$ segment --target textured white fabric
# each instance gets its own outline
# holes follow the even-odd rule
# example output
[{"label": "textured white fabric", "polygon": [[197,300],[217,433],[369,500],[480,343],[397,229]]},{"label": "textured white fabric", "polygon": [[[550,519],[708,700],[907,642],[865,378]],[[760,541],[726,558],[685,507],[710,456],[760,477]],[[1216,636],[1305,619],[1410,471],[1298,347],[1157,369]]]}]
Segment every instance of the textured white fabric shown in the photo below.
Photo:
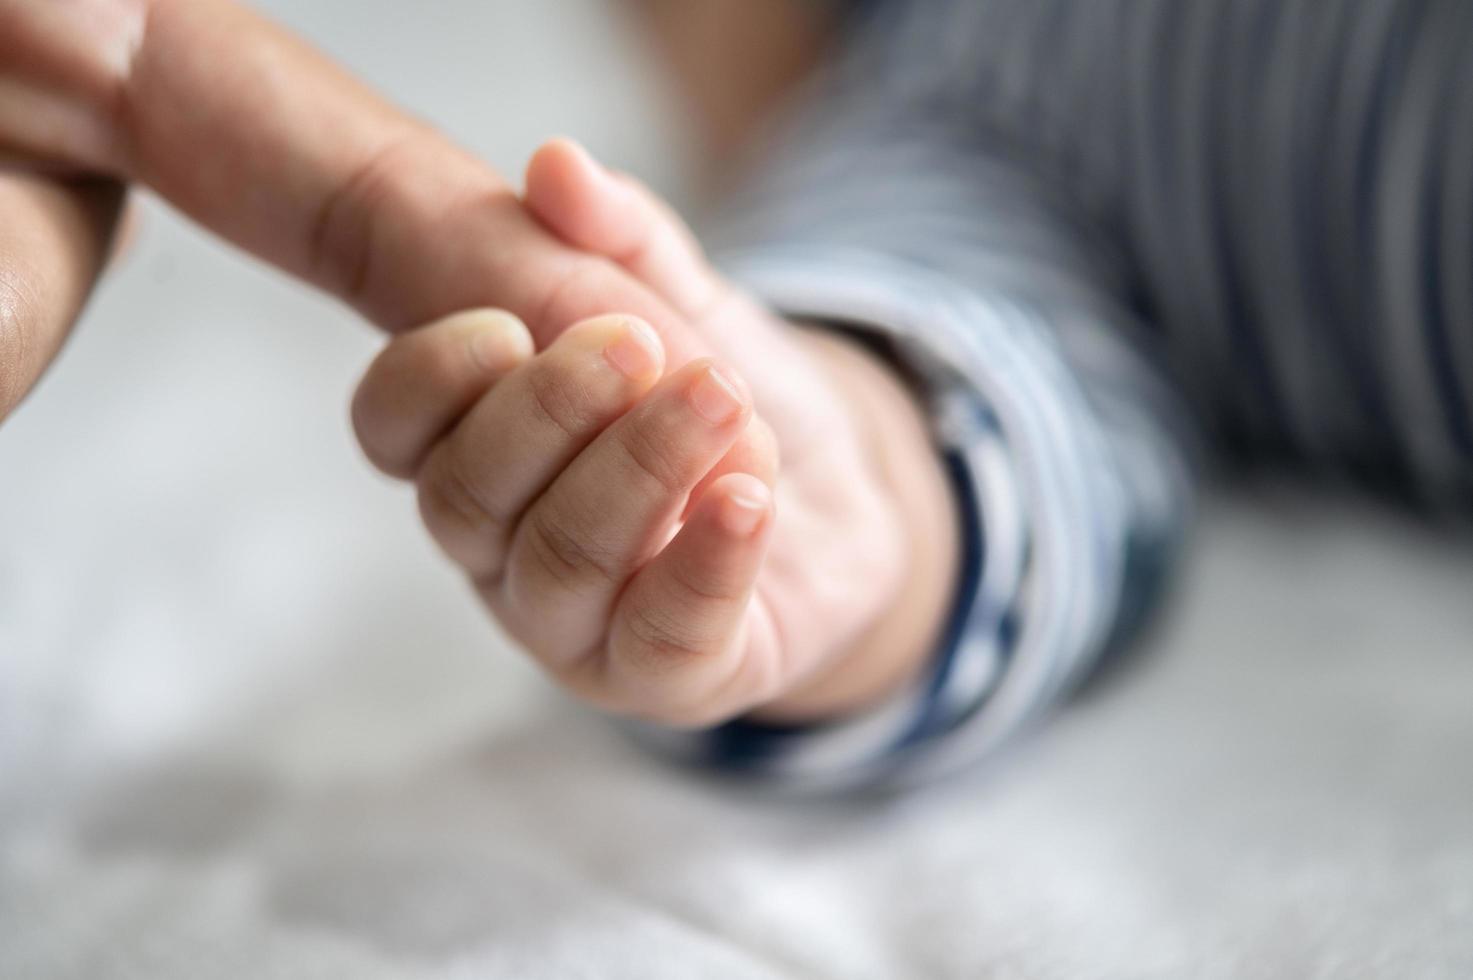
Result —
[{"label": "textured white fabric", "polygon": [[[435,626],[445,609],[427,592],[399,614],[433,639],[362,648],[348,611],[355,593],[365,610],[391,598],[344,564],[337,578],[353,588],[300,619],[312,635],[295,652],[320,658],[312,687],[288,694],[280,662],[232,669],[265,692],[249,712],[196,710],[201,722],[170,737],[147,736],[158,714],[130,716],[131,694],[116,693],[109,741],[151,743],[115,769],[101,745],[56,768],[44,744],[10,762],[0,854],[0,974],[9,977],[964,977],[1467,976],[1473,968],[1473,723],[1470,718],[1473,562],[1433,536],[1371,513],[1295,500],[1266,515],[1245,505],[1210,509],[1184,600],[1147,659],[971,779],[893,803],[808,805],[773,801],[657,766],[574,708],[536,703],[510,722],[498,697],[508,656]],[[182,573],[110,588],[120,606],[156,604],[182,618],[194,584]],[[164,654],[144,643],[100,643],[84,652],[117,672]],[[53,692],[50,710],[86,713],[86,677]],[[206,658],[241,652],[223,644],[173,652]],[[13,691],[17,657],[7,646],[5,686]]]},{"label": "textured white fabric", "polygon": [[[341,312],[225,255],[165,217],[151,214],[137,252],[108,286],[73,347],[33,399],[0,432],[0,976],[8,978],[589,977],[1468,977],[1473,958],[1473,548],[1372,509],[1287,495],[1209,504],[1176,610],[1142,661],[974,777],[899,801],[818,805],[775,801],[660,766],[548,690],[494,638],[468,595],[418,532],[408,494],[369,475],[346,432],[346,394],[375,341]],[[577,4],[444,4],[469,27],[404,22],[399,4],[334,0],[291,12],[336,51],[510,169],[545,131],[574,131],[636,170],[664,158],[650,119],[607,113],[608,99],[636,110],[644,93]],[[466,100],[506,58],[530,79],[503,117]],[[538,32],[581,25],[574,59]]]}]

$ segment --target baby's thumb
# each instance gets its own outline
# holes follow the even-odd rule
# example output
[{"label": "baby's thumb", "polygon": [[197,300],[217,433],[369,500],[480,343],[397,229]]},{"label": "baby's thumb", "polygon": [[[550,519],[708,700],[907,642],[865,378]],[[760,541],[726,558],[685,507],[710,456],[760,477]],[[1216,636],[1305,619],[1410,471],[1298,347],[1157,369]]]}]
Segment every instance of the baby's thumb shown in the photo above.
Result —
[{"label": "baby's thumb", "polygon": [[696,240],[673,210],[633,178],[607,170],[577,143],[566,139],[551,139],[533,155],[526,172],[525,204],[539,220],[568,244],[616,262],[686,316],[696,316],[718,295],[719,281],[707,264]]}]

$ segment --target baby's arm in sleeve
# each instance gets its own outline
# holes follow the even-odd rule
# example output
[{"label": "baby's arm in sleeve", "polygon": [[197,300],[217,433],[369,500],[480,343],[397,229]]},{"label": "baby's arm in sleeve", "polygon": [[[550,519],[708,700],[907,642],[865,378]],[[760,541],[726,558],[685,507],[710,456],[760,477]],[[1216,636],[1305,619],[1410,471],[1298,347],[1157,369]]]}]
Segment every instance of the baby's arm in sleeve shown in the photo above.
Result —
[{"label": "baby's arm in sleeve", "polygon": [[811,785],[907,780],[951,770],[978,759],[1075,688],[1110,652],[1123,648],[1162,595],[1189,516],[1191,429],[1183,408],[1142,346],[1142,323],[1129,304],[1129,270],[1098,222],[1033,171],[1026,157],[952,106],[890,94],[872,72],[851,71],[830,82],[787,124],[757,175],[729,203],[711,241],[716,260],[727,273],[790,317],[832,325],[882,352],[925,403],[963,520],[963,556],[948,626],[926,674],[886,704],[842,722],[818,726],[776,726],[744,719],[679,747],[702,758]]}]

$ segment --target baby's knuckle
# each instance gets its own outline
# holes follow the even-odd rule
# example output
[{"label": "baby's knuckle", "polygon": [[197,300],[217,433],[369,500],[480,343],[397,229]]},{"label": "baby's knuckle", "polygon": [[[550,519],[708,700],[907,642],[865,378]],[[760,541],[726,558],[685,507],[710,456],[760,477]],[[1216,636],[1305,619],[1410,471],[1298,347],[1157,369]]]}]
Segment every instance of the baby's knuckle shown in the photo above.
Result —
[{"label": "baby's knuckle", "polygon": [[637,418],[633,424],[622,429],[620,443],[636,474],[651,485],[654,491],[664,495],[677,495],[689,490],[688,461],[684,459],[668,433],[655,424],[651,418]]},{"label": "baby's knuckle", "polygon": [[590,414],[585,404],[587,394],[572,372],[565,367],[545,362],[528,375],[528,387],[532,412],[540,421],[556,430],[565,439],[578,439],[589,425]]},{"label": "baby's knuckle", "polygon": [[682,599],[685,604],[695,608],[717,603],[726,603],[736,598],[739,594],[739,590],[733,587],[730,575],[721,570],[693,569],[685,570],[678,582],[678,587],[683,594]]},{"label": "baby's knuckle", "polygon": [[643,671],[659,674],[667,673],[703,655],[702,644],[689,628],[686,610],[676,603],[635,602],[629,610],[625,622],[629,641],[625,653],[630,660]]},{"label": "baby's knuckle", "polygon": [[421,509],[432,529],[448,520],[460,528],[474,532],[501,531],[505,521],[488,507],[474,488],[472,480],[466,475],[453,449],[447,449],[438,456],[435,464],[428,466],[418,485]]},{"label": "baby's knuckle", "polygon": [[617,585],[622,579],[622,571],[617,562],[584,543],[584,537],[545,513],[535,512],[528,517],[526,532],[527,551],[544,576],[563,590],[574,591],[582,589],[591,582],[606,585]]}]

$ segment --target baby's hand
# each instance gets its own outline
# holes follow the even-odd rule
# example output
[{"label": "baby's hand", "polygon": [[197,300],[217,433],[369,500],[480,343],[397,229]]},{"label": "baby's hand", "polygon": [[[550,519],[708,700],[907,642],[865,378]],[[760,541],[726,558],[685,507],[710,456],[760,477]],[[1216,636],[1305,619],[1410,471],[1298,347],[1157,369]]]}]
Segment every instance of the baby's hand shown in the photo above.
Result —
[{"label": "baby's hand", "polygon": [[[705,721],[717,691],[732,703],[747,703],[768,693],[777,643],[770,610],[751,594],[772,524],[772,492],[761,477],[741,471],[706,479],[750,422],[752,409],[746,385],[729,369],[703,358],[663,376],[663,347],[648,324],[617,314],[576,323],[534,357],[527,328],[508,313],[474,310],[426,327],[396,340],[370,370],[358,400],[364,443],[376,463],[393,473],[417,473],[422,515],[433,536],[470,577],[503,626],[571,689],[598,704],[635,713],[650,712],[667,721]],[[707,480],[687,520],[670,539],[691,493]],[[769,455],[762,475],[771,480],[776,460]]]},{"label": "baby's hand", "polygon": [[541,150],[529,168],[526,208],[571,246],[602,256],[661,295],[685,320],[682,348],[715,350],[722,355],[683,360],[644,320],[614,312],[567,326],[536,354],[532,333],[511,313],[485,309],[457,314],[396,337],[369,369],[354,403],[354,422],[366,453],[382,470],[417,482],[422,516],[435,539],[464,570],[505,629],[571,690],[603,708],[673,724],[707,725],[760,706],[783,718],[831,713],[871,700],[914,672],[946,590],[921,572],[911,575],[938,596],[893,616],[912,555],[905,538],[917,528],[903,512],[915,499],[881,470],[897,460],[875,445],[897,434],[925,459],[924,433],[886,418],[909,408],[882,370],[830,342],[809,341],[725,284],[710,270],[683,226],[643,189],[603,170],[577,148],[559,141]]}]

